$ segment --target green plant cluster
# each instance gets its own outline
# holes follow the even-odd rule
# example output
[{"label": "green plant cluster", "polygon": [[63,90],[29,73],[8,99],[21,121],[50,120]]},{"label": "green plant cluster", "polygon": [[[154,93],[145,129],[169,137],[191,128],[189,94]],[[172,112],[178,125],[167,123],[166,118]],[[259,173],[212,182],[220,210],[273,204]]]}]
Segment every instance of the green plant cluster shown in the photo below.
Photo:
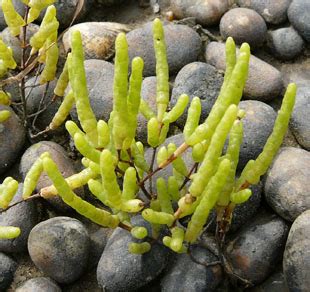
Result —
[{"label": "green plant cluster", "polygon": [[[140,95],[144,62],[139,56],[132,60],[130,77],[128,80],[129,66],[128,48],[125,34],[119,34],[116,40],[113,110],[108,121],[96,120],[89,101],[84,65],[84,56],[81,35],[77,30],[71,34],[71,51],[55,88],[55,95],[62,96],[66,95],[48,130],[57,128],[65,121],[73,105],[76,105],[80,125],[68,120],[65,125],[78,150],[83,157],[82,162],[84,169],[79,173],[67,178],[63,177],[57,166],[48,153],[42,154],[30,169],[24,181],[23,198],[27,201],[32,195],[41,174],[44,170],[52,180],[53,185],[40,190],[39,195],[44,198],[48,198],[59,195],[63,201],[85,217],[102,226],[113,228],[120,227],[129,231],[136,240],[130,244],[129,249],[132,253],[142,254],[149,251],[155,239],[177,253],[186,252],[190,244],[196,242],[203,231],[211,210],[215,209],[217,216],[217,238],[223,241],[230,224],[233,211],[236,205],[246,202],[251,195],[250,185],[258,183],[262,175],[267,171],[283,140],[294,104],[296,89],[295,84],[289,84],[271,134],[262,152],[256,160],[249,161],[243,170],[240,177],[236,179],[236,172],[242,140],[244,111],[238,108],[248,74],[250,51],[249,44],[242,44],[238,58],[234,42],[230,37],[226,43],[226,69],[224,82],[216,102],[206,120],[200,124],[201,102],[197,96],[190,101],[188,95],[181,95],[173,108],[169,109],[169,74],[163,25],[159,19],[153,21],[153,38],[156,61],[157,92],[156,97],[157,111],[153,111]],[[58,28],[54,6],[49,6],[38,33],[34,35],[31,42],[33,55],[42,49],[46,58],[42,82],[46,82],[55,78],[55,68],[57,64],[55,36]],[[153,159],[149,163],[145,158],[144,145],[135,139],[139,111],[147,118],[148,146],[153,148]],[[187,119],[183,131],[184,143],[178,147],[174,143],[165,144],[170,125],[178,119],[187,109]],[[0,187],[0,207],[6,210],[17,189],[17,182],[8,177]],[[76,195],[73,190],[85,184],[102,205],[102,209],[94,206]],[[153,226],[150,234],[144,226],[132,226],[131,217],[139,213]],[[18,235],[19,231],[11,227],[0,227],[0,237],[11,238]],[[168,165],[172,165],[173,173],[167,180],[159,175],[157,181],[153,180],[154,173],[158,173]],[[193,167],[189,170],[181,156],[186,151],[192,151]],[[184,217],[190,218],[187,227],[183,226],[179,220]],[[223,152],[225,140],[229,140],[227,150]],[[15,31],[16,23],[6,22]],[[164,229],[167,235],[162,238],[160,231]],[[11,1],[2,1],[2,5]],[[52,37],[46,40],[46,34]],[[29,4],[36,1],[25,1]],[[156,160],[158,167],[154,169]]]}]

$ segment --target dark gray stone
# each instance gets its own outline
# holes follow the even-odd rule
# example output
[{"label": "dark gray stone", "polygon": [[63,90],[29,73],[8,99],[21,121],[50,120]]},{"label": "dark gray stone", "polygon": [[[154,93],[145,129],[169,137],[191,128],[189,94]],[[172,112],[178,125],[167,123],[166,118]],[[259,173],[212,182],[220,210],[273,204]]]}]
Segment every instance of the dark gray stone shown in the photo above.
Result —
[{"label": "dark gray stone", "polygon": [[190,17],[196,17],[197,22],[205,26],[215,25],[218,24],[223,14],[229,9],[230,5],[230,0],[217,0],[213,1],[195,0],[196,1],[190,0],[171,0],[171,8],[175,17],[179,19]]},{"label": "dark gray stone", "polygon": [[54,281],[49,278],[45,277],[36,277],[38,278],[33,278],[25,282],[20,286],[16,289],[16,292],[60,292],[62,291],[60,287]]},{"label": "dark gray stone", "polygon": [[[14,239],[0,239],[0,251],[10,253],[24,252],[27,248],[27,240],[30,232],[33,227],[37,224],[38,220],[38,214],[36,206],[34,201],[29,201],[27,202],[23,202],[8,210],[0,214],[0,226],[11,226],[18,227],[22,230],[20,236]],[[18,192],[14,197],[11,203],[12,204],[22,200],[22,194],[23,184],[19,184]]]},{"label": "dark gray stone", "polygon": [[310,7],[310,3],[309,1],[299,0],[293,0],[291,4],[288,9],[288,17],[290,22],[293,26],[303,37],[307,42],[310,42],[310,13],[309,15]]},{"label": "dark gray stone", "polygon": [[0,105],[0,110],[7,110],[11,112],[11,117],[4,122],[0,124],[0,139],[1,143],[0,144],[0,174],[4,173],[18,158],[19,154],[23,147],[25,142],[25,136],[26,134],[25,129],[22,124],[18,117],[10,107],[6,106]]},{"label": "dark gray stone", "polygon": [[[181,68],[187,64],[197,60],[199,54],[201,49],[201,40],[198,34],[192,29],[184,25],[175,25],[169,24],[164,26],[165,39],[167,48],[167,55],[170,74],[178,72]],[[154,76],[156,72],[156,68],[155,55],[153,46],[152,23],[149,23],[141,28],[135,29],[127,34],[128,46],[130,60],[139,55],[144,61],[144,76]]]},{"label": "dark gray stone", "polygon": [[42,222],[35,226],[30,233],[28,241],[28,250],[31,258],[35,265],[47,275],[59,283],[71,283],[78,279],[86,269],[89,253],[89,236],[87,230],[81,222],[75,219],[67,217],[56,217]]},{"label": "dark gray stone", "polygon": [[295,137],[300,145],[310,151],[310,121],[309,117],[310,113],[310,87],[302,87],[297,90],[296,100],[293,113],[292,114],[290,122],[290,127]]},{"label": "dark gray stone", "polygon": [[[57,165],[62,174],[65,178],[70,176],[76,173],[72,160],[68,156],[66,152],[63,147],[54,142],[48,141],[42,141],[31,146],[26,150],[21,159],[20,168],[20,172],[24,178],[32,165],[43,152],[49,152],[52,158]],[[72,209],[66,204],[65,204],[59,196],[57,196],[48,199],[48,202],[52,204],[55,208],[61,211],[67,211]],[[45,172],[43,172],[40,177],[36,187],[36,192],[43,188],[52,185],[52,183]],[[83,196],[84,192],[82,188],[75,190],[75,191],[79,196]]]},{"label": "dark gray stone", "polygon": [[[253,99],[261,101],[268,101],[279,96],[283,88],[283,84],[282,77],[281,73],[274,67],[258,58],[252,55],[250,59],[250,64],[248,77],[244,91],[244,96],[249,99]],[[211,42],[206,49],[205,55],[207,62],[216,67],[217,69],[224,70],[226,66],[225,61],[225,44],[216,42]],[[239,52],[237,49],[237,53]]]},{"label": "dark gray stone", "polygon": [[[12,0],[12,2],[16,11],[23,17],[24,17],[25,9],[25,5],[19,0]],[[7,27],[2,10],[1,8],[0,13],[0,31]]]},{"label": "dark gray stone", "polygon": [[120,3],[124,2],[124,0],[96,0],[99,1],[97,2],[106,6],[110,6],[122,4]]},{"label": "dark gray stone", "polygon": [[169,252],[166,248],[158,244],[152,244],[152,248],[149,252],[142,255],[131,254],[128,250],[128,244],[132,241],[132,237],[129,232],[119,228],[117,228],[109,239],[106,247],[99,262],[97,269],[97,278],[99,285],[106,291],[111,291],[115,292],[120,291],[131,291],[144,286],[158,276],[166,266],[168,259]]},{"label": "dark gray stone", "polygon": [[241,44],[246,42],[250,45],[252,49],[256,48],[262,45],[266,37],[267,29],[266,23],[262,17],[258,13],[253,10],[245,8],[234,8],[226,13],[221,19],[220,24],[220,31],[223,38],[226,39],[231,36],[237,44]]},{"label": "dark gray stone", "polygon": [[[190,102],[196,95],[201,99],[202,111],[200,121],[203,122],[206,118],[210,112],[212,107],[217,99],[221,86],[223,82],[223,78],[222,74],[218,72],[216,68],[208,64],[200,62],[196,62],[188,64],[181,69],[176,77],[174,87],[172,91],[171,102],[171,106],[175,105],[178,99],[181,94],[187,94],[190,98]],[[184,114],[176,122],[184,126],[186,120],[187,114],[187,109]]]},{"label": "dark gray stone", "polygon": [[0,252],[0,289],[1,291],[5,291],[9,286],[13,280],[14,276],[14,274],[17,268],[17,264],[9,257],[3,253]]},{"label": "dark gray stone", "polygon": [[257,216],[243,228],[237,232],[233,239],[230,240],[227,245],[227,257],[235,273],[245,279],[249,280],[252,284],[256,285],[260,283],[269,276],[278,261],[281,260],[281,255],[283,251],[289,228],[284,220],[276,215],[265,212],[262,212]]},{"label": "dark gray stone", "polygon": [[285,282],[284,276],[282,270],[281,272],[277,272],[273,274],[266,280],[261,284],[249,290],[249,292],[289,292],[289,291]]},{"label": "dark gray stone", "polygon": [[310,210],[307,210],[297,217],[292,226],[290,230],[285,249],[283,261],[283,268],[285,279],[290,291],[309,291],[310,283],[309,270],[310,272],[310,254],[309,250],[310,240]]},{"label": "dark gray stone", "polygon": [[267,37],[267,45],[275,56],[281,59],[286,60],[294,59],[296,57],[303,51],[304,47],[304,42],[302,38],[293,27],[288,27],[286,28],[281,28],[273,31],[269,31]]},{"label": "dark gray stone", "polygon": [[289,221],[294,221],[301,213],[310,208],[310,198],[309,194],[310,186],[310,153],[306,150],[290,147],[284,147],[279,152],[268,172],[266,176],[265,185],[265,196],[268,203],[280,216]]},{"label": "dark gray stone", "polygon": [[218,285],[222,280],[222,269],[220,265],[216,265],[207,267],[206,265],[212,262],[218,261],[218,258],[213,255],[210,251],[202,247],[193,245],[191,248],[191,255],[185,254],[175,255],[175,262],[169,266],[171,266],[164,274],[163,278],[161,280],[161,292],[168,292],[174,291],[183,292],[193,292],[214,291]]},{"label": "dark gray stone", "polygon": [[259,13],[265,20],[267,22],[273,24],[279,24],[285,22],[287,18],[287,10],[291,2],[291,0],[279,0],[275,1],[267,0],[238,0],[237,2],[239,6],[252,9]]}]

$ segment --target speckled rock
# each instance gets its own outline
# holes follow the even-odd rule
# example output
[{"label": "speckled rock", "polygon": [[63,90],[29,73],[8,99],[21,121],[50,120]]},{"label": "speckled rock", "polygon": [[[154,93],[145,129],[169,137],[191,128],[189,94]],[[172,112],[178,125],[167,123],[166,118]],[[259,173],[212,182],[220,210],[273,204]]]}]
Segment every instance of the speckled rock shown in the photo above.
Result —
[{"label": "speckled rock", "polygon": [[205,26],[215,25],[218,24],[222,16],[229,8],[230,4],[230,0],[217,0],[213,1],[195,0],[171,0],[171,8],[176,18],[180,19],[188,17],[196,17],[197,22]]},{"label": "speckled rock", "polygon": [[294,27],[303,37],[307,42],[310,42],[310,13],[309,15],[310,7],[310,3],[309,1],[299,0],[293,0],[288,10],[288,17],[290,22]]},{"label": "speckled rock", "polygon": [[268,138],[272,131],[276,115],[275,111],[268,105],[259,101],[249,100],[247,101],[241,101],[239,105],[240,108],[246,111],[246,115],[243,121],[243,140],[241,146],[239,158],[238,168],[241,169],[245,166],[248,161],[252,159],[256,159],[261,152]]},{"label": "speckled rock", "polygon": [[264,19],[267,22],[273,24],[279,24],[285,22],[287,18],[287,10],[291,2],[291,0],[279,0],[275,1],[265,0],[238,0],[237,2],[239,6],[252,9],[259,13]]},{"label": "speckled rock", "polygon": [[[22,16],[24,16],[25,10],[25,5],[18,0],[12,0],[14,7],[18,13]],[[5,28],[7,27],[2,10],[1,8],[0,13],[0,31]]]},{"label": "speckled rock", "polygon": [[266,280],[261,284],[249,290],[249,292],[289,292],[289,291],[285,282],[283,272],[276,272],[273,274]]},{"label": "speckled rock", "polygon": [[310,119],[308,118],[310,114],[310,87],[302,87],[298,89],[293,113],[290,122],[290,128],[297,140],[300,145],[310,151]]},{"label": "speckled rock", "polygon": [[307,210],[299,216],[297,218],[294,222],[290,230],[285,249],[283,261],[283,268],[285,279],[290,291],[309,291],[310,283],[309,270],[310,272],[310,252],[309,248],[310,242],[310,210]]},{"label": "speckled rock", "polygon": [[[208,115],[218,96],[221,86],[223,82],[223,78],[222,74],[218,72],[216,68],[208,64],[200,62],[195,62],[187,65],[182,68],[177,75],[175,80],[174,87],[172,91],[171,102],[171,106],[175,105],[180,95],[184,93],[189,95],[191,101],[197,95],[201,100],[202,107],[202,111],[200,121],[203,122]],[[184,126],[187,116],[187,109],[184,114],[176,122]]]},{"label": "speckled rock", "polygon": [[[93,60],[86,60],[84,64],[86,73],[87,83],[89,94],[90,103],[95,115],[97,120],[102,119],[108,121],[111,112],[113,108],[113,87],[114,69],[114,65],[108,62],[101,60],[91,59]],[[77,121],[78,119],[76,110],[75,105],[71,112],[71,116],[73,120]]]},{"label": "speckled rock", "polygon": [[289,221],[294,221],[301,213],[310,208],[310,198],[309,194],[310,186],[310,153],[306,150],[290,147],[283,147],[280,151],[275,159],[266,176],[265,187],[265,194],[267,202],[274,210],[277,213],[285,219]]},{"label": "speckled rock", "polygon": [[289,228],[284,220],[276,215],[265,212],[262,212],[252,220],[246,226],[236,233],[235,237],[227,243],[227,258],[230,262],[235,273],[243,278],[248,280],[255,285],[260,283],[267,278],[270,273],[274,268],[276,264],[281,258]]},{"label": "speckled rock", "polygon": [[0,124],[0,173],[1,174],[11,166],[18,158],[19,154],[23,147],[25,142],[25,130],[21,122],[17,116],[10,107],[6,106],[0,105],[0,110],[10,110],[11,114],[10,118],[4,122]]},{"label": "speckled rock", "polygon": [[[253,99],[261,101],[267,101],[277,97],[280,95],[283,87],[282,75],[276,68],[256,57],[252,55],[250,59],[250,65],[248,77],[244,91],[244,96],[249,99]],[[224,70],[226,66],[225,61],[225,45],[221,43],[212,42],[207,46],[205,55],[207,62],[216,67],[217,69]]]},{"label": "speckled rock", "polygon": [[[164,30],[167,49],[167,54],[169,69],[170,73],[176,73],[185,65],[197,60],[201,47],[201,40],[198,34],[192,29],[184,25],[177,25],[169,24],[164,26]],[[143,57],[144,62],[144,76],[154,76],[156,72],[155,53],[154,54],[152,31],[152,23],[149,23],[141,28],[135,29],[127,34],[128,46],[130,60],[137,56]]]},{"label": "speckled rock", "polygon": [[[205,248],[195,245],[191,247],[191,255],[185,254],[175,255],[175,261],[165,273],[161,281],[161,291],[164,292],[176,291],[183,292],[193,292],[214,291],[222,279],[222,273],[221,266],[217,265],[206,267],[206,265],[212,262],[218,261],[218,258]],[[195,261],[192,261],[194,257]]]},{"label": "speckled rock", "polygon": [[11,283],[13,280],[14,274],[16,270],[17,266],[17,264],[8,256],[3,253],[0,252],[0,289],[1,291],[5,291]]},{"label": "speckled rock", "polygon": [[117,34],[121,32],[125,32],[129,31],[129,27],[123,24],[108,22],[85,22],[73,26],[64,34],[63,39],[64,49],[68,52],[71,47],[71,35],[72,31],[77,30],[81,32],[84,50],[85,59],[101,59],[106,60],[114,55],[114,44]]},{"label": "speckled rock", "polygon": [[304,42],[302,38],[293,27],[289,27],[285,28],[281,28],[273,31],[269,31],[267,37],[267,45],[275,56],[281,59],[288,60],[293,59],[299,55],[302,51],[304,47]]},{"label": "speckled rock", "polygon": [[[24,178],[32,165],[41,154],[45,152],[49,152],[51,156],[57,165],[64,177],[70,176],[76,173],[72,160],[68,158],[66,151],[61,146],[54,142],[48,141],[42,141],[31,146],[26,150],[21,159],[20,168],[20,172]],[[67,211],[71,209],[67,204],[65,204],[59,196],[56,196],[47,200],[57,209],[63,211]],[[37,184],[36,191],[39,191],[41,188],[46,187],[52,184],[46,173],[42,173]],[[84,195],[83,189],[79,189],[75,192],[80,196]]]},{"label": "speckled rock", "polygon": [[[109,239],[106,247],[99,262],[97,269],[97,279],[99,284],[106,292],[131,291],[142,287],[153,280],[160,274],[167,264],[169,252],[166,248],[158,244],[152,244],[152,250],[143,255],[130,254],[128,250],[128,244],[132,241],[132,237],[129,232],[119,228],[117,228]],[[146,226],[140,218],[133,225]]]},{"label": "speckled rock", "polygon": [[[8,28],[6,28],[1,32],[1,37],[4,43],[8,46],[12,48],[14,58],[17,64],[21,63],[22,54],[21,45],[21,41],[16,37],[12,36]],[[28,43],[30,39],[38,30],[39,26],[35,24],[29,24],[27,30],[26,39]],[[29,47],[26,51],[27,56],[30,52],[30,48]]]},{"label": "speckled rock", "polygon": [[60,287],[54,281],[49,278],[45,277],[36,277],[38,278],[33,278],[25,282],[15,290],[17,291],[15,292],[60,292],[62,291]]},{"label": "speckled rock", "polygon": [[226,39],[231,36],[237,44],[241,44],[245,42],[249,43],[252,49],[256,48],[262,45],[266,37],[267,29],[266,23],[262,17],[258,13],[253,10],[245,8],[236,8],[227,12],[222,18],[220,22],[220,31],[223,38]]},{"label": "speckled rock", "polygon": [[28,241],[28,250],[31,258],[35,265],[48,276],[60,283],[70,283],[78,279],[86,268],[89,252],[89,236],[87,230],[81,222],[75,219],[67,217],[56,217],[42,222],[35,226],[30,233]]},{"label": "speckled rock", "polygon": [[[20,236],[14,239],[0,239],[0,252],[14,253],[26,251],[27,245],[27,240],[30,232],[33,227],[37,224],[38,220],[38,214],[36,206],[34,201],[29,201],[27,202],[23,202],[5,212],[0,214],[0,226],[13,226],[18,227],[22,230]],[[22,192],[23,184],[19,184],[18,192],[13,199],[11,203],[12,204],[22,200]]]}]

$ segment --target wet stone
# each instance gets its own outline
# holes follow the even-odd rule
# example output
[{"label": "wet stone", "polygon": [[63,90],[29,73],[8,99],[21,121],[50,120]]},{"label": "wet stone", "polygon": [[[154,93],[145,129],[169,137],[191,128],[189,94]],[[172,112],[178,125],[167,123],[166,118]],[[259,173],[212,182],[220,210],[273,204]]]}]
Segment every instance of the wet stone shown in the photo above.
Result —
[{"label": "wet stone", "polygon": [[8,256],[3,253],[0,252],[0,289],[1,291],[5,291],[9,286],[13,280],[14,274],[16,270],[17,266],[17,264]]},{"label": "wet stone", "polygon": [[[244,97],[248,99],[253,99],[261,101],[269,101],[277,97],[281,94],[283,87],[282,75],[276,68],[271,65],[252,55],[251,54],[249,72],[248,77],[244,91]],[[220,70],[225,70],[226,65],[225,62],[225,44],[216,42],[211,42],[206,49],[205,55],[207,62],[215,67]],[[239,51],[237,49],[237,54]]]},{"label": "wet stone", "polygon": [[290,147],[284,147],[279,152],[269,170],[267,173],[265,181],[265,188],[264,190],[266,199],[269,205],[273,208],[275,212],[288,221],[294,221],[301,213],[310,208],[310,199],[309,195],[310,183],[310,153],[306,150]]},{"label": "wet stone", "polygon": [[[167,48],[167,56],[170,73],[176,73],[187,64],[196,61],[200,52],[202,43],[198,34],[192,29],[184,25],[178,25],[168,24],[164,26],[165,39]],[[144,61],[144,76],[154,76],[156,72],[156,68],[155,55],[153,46],[152,23],[149,23],[142,27],[132,31],[127,34],[128,46],[130,60],[139,55]]]},{"label": "wet stone", "polygon": [[35,265],[46,275],[50,277],[59,283],[71,283],[78,279],[86,269],[89,252],[89,236],[87,230],[81,222],[75,219],[67,217],[56,217],[42,222],[35,226],[30,233],[28,241],[28,250],[31,258]]},{"label": "wet stone", "polygon": [[290,230],[285,249],[283,261],[283,269],[285,278],[289,291],[308,291],[310,286],[310,280],[309,276],[310,266],[310,254],[309,250],[310,240],[310,210],[307,210],[297,217],[292,226]]},{"label": "wet stone", "polygon": [[204,26],[209,26],[218,24],[223,14],[229,9],[230,5],[230,0],[217,0],[213,1],[195,0],[196,1],[190,0],[171,0],[171,8],[176,18],[180,19],[188,17],[195,17],[198,23]]},{"label": "wet stone", "polygon": [[222,18],[220,24],[220,31],[223,38],[226,39],[231,36],[237,44],[241,44],[246,42],[250,45],[251,49],[257,48],[262,45],[266,37],[267,29],[266,23],[262,17],[258,13],[253,10],[245,8],[236,8],[227,12]]},{"label": "wet stone", "polygon": [[262,212],[257,216],[243,228],[237,232],[233,239],[230,240],[227,245],[227,258],[231,264],[234,271],[237,275],[249,281],[254,285],[257,285],[266,279],[274,269],[275,265],[281,258],[289,228],[288,228],[287,224],[282,218],[277,216],[277,215],[265,212]]},{"label": "wet stone", "polygon": [[0,105],[0,110],[7,110],[11,112],[11,117],[4,122],[0,124],[0,139],[1,143],[0,144],[0,174],[4,173],[18,158],[21,151],[24,145],[25,141],[25,134],[26,136],[25,130],[21,122],[18,117],[10,107],[6,106]]},{"label": "wet stone", "polygon": [[302,38],[298,33],[292,26],[287,28],[281,28],[273,31],[269,31],[267,37],[267,45],[275,56],[281,59],[286,60],[294,59],[296,57],[303,51],[304,47],[304,42]]},{"label": "wet stone", "polygon": [[[30,232],[33,227],[37,224],[38,220],[38,214],[36,205],[34,201],[30,201],[26,202],[23,202],[6,211],[7,212],[0,213],[0,226],[10,226],[19,227],[21,231],[20,236],[14,239],[0,239],[0,251],[10,253],[24,252],[27,248],[27,240]],[[19,184],[19,188],[10,205],[22,200],[22,194],[23,184]]]},{"label": "wet stone", "polygon": [[265,0],[238,0],[237,3],[239,6],[252,9],[254,10],[262,16],[266,22],[273,24],[279,24],[285,22],[287,18],[287,10],[291,2],[291,0],[279,0],[275,1]]},{"label": "wet stone", "polygon": [[60,292],[62,291],[60,287],[54,281],[49,278],[45,277],[36,277],[38,278],[33,278],[25,282],[20,286],[16,289],[16,292],[41,292],[45,291],[48,292]]}]

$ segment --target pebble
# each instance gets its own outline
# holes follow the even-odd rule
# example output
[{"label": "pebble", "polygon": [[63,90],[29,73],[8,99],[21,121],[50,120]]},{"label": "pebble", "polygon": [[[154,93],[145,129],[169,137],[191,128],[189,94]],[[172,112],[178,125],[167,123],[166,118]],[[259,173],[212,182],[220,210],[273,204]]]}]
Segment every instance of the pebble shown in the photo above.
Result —
[{"label": "pebble", "polygon": [[[85,69],[90,103],[97,120],[102,119],[108,122],[113,106],[113,91],[114,69],[114,65],[106,61],[100,60],[92,59],[90,60],[85,60]],[[71,111],[71,116],[73,120],[77,122],[78,118],[75,106],[74,105]]]},{"label": "pebble", "polygon": [[[111,291],[115,292],[120,291],[129,291],[141,288],[156,278],[164,269],[169,259],[169,253],[167,249],[161,245],[157,244],[152,244],[151,250],[149,252],[142,255],[131,254],[128,250],[128,245],[133,239],[129,232],[120,228],[117,228],[109,239],[105,249],[102,255],[97,268],[97,280],[100,287],[106,291]],[[145,226],[149,225],[139,216],[133,223],[134,225]]]},{"label": "pebble", "polygon": [[299,144],[306,149],[310,151],[310,119],[308,118],[310,114],[310,86],[298,88],[294,110],[291,117],[290,123],[290,127]]},{"label": "pebble", "polygon": [[191,254],[179,254],[175,255],[175,262],[169,266],[171,266],[164,274],[161,280],[161,291],[164,292],[176,291],[181,292],[193,292],[214,291],[222,280],[222,269],[219,264],[212,266],[206,266],[212,262],[218,261],[218,258],[205,248],[199,246],[193,245],[190,250]]},{"label": "pebble", "polygon": [[276,262],[280,260],[284,247],[289,228],[283,219],[274,214],[265,212],[261,212],[245,226],[235,234],[234,238],[229,241],[227,245],[227,258],[236,274],[256,285],[260,283],[266,279],[274,269]]},{"label": "pebble", "polygon": [[83,43],[84,53],[85,59],[101,59],[106,60],[110,58],[114,55],[114,44],[117,34],[121,32],[129,32],[129,27],[123,24],[110,22],[86,22],[84,23],[80,23],[73,26],[64,34],[63,38],[63,42],[66,53],[70,50],[71,46],[71,33],[75,30],[79,30],[81,34]]},{"label": "pebble", "polygon": [[[252,55],[250,59],[249,75],[246,84],[244,91],[244,97],[261,101],[269,101],[274,98],[278,97],[281,93],[283,86],[282,76],[280,72],[276,68],[271,65]],[[225,70],[226,65],[225,62],[225,44],[216,42],[211,42],[206,49],[205,55],[207,62],[214,66],[220,70]]]},{"label": "pebble", "polygon": [[[42,141],[31,146],[26,150],[21,159],[20,168],[20,172],[24,178],[32,165],[43,152],[49,152],[52,158],[57,165],[63,176],[66,177],[70,176],[76,173],[72,160],[68,156],[66,152],[63,147],[56,143],[51,141]],[[65,204],[59,196],[55,196],[54,198],[47,199],[57,210],[62,211],[67,211],[72,209],[66,204]],[[51,180],[48,178],[47,174],[43,172],[41,175],[37,184],[36,191],[37,191],[52,184]],[[76,194],[83,197],[84,192],[82,188],[75,190]]]},{"label": "pebble", "polygon": [[60,287],[51,279],[46,277],[36,277],[38,278],[33,278],[25,282],[14,291],[18,292],[60,292],[62,291]]},{"label": "pebble", "polygon": [[266,24],[264,20],[258,13],[253,10],[245,8],[235,8],[230,10],[221,18],[220,25],[220,31],[223,38],[226,39],[232,36],[237,45],[246,42],[249,44],[252,49],[256,48],[262,45],[266,37],[267,32],[267,28]]},{"label": "pebble", "polygon": [[310,254],[309,250],[310,240],[310,210],[308,210],[299,215],[291,227],[286,244],[283,260],[283,269],[286,282],[290,291],[309,291],[310,283],[309,273],[310,269]]},{"label": "pebble", "polygon": [[6,106],[0,105],[0,110],[10,110],[11,114],[10,118],[4,122],[0,124],[0,142],[1,140],[0,147],[0,174],[4,173],[18,158],[19,154],[23,147],[25,142],[25,134],[26,136],[25,130],[21,122],[18,117],[10,107]]},{"label": "pebble", "polygon": [[284,147],[279,152],[268,172],[266,176],[264,190],[266,199],[268,203],[274,210],[278,214],[285,219],[292,222],[303,212],[310,208],[310,199],[309,195],[310,183],[310,153],[306,150],[290,147]]},{"label": "pebble", "polygon": [[237,3],[239,6],[252,9],[254,10],[262,16],[267,23],[275,24],[279,24],[285,22],[287,19],[287,10],[291,2],[291,0],[279,0],[275,1],[265,0],[238,0]]},{"label": "pebble", "polygon": [[[176,73],[187,64],[196,61],[200,52],[202,44],[200,37],[194,30],[184,25],[177,25],[169,24],[164,26],[165,39],[166,43],[169,69],[170,73]],[[139,55],[144,61],[144,76],[155,76],[156,70],[155,54],[153,47],[152,24],[151,22],[142,27],[132,31],[127,34],[128,47],[130,60]]]},{"label": "pebble", "polygon": [[280,272],[276,272],[273,274],[266,280],[261,284],[249,290],[249,292],[289,292],[289,291],[285,282],[284,275],[282,271],[278,271]]},{"label": "pebble", "polygon": [[[0,251],[10,253],[24,252],[27,248],[27,240],[30,232],[33,227],[37,224],[38,220],[38,214],[35,202],[33,201],[29,201],[27,202],[23,202],[6,211],[7,212],[0,213],[0,226],[11,226],[18,227],[22,230],[20,236],[14,239],[0,239]],[[11,203],[12,204],[22,200],[22,194],[23,184],[19,184],[18,190]]]},{"label": "pebble", "polygon": [[211,1],[197,0],[193,2],[192,0],[171,0],[171,8],[174,14],[177,19],[182,19],[188,17],[195,17],[198,23],[204,26],[210,26],[218,24],[223,14],[229,9],[230,5],[230,0],[219,0]]},{"label": "pebble", "polygon": [[310,3],[309,1],[301,0],[293,0],[288,9],[288,17],[290,22],[293,26],[303,37],[307,42],[310,42],[310,13],[309,15],[310,7]]},{"label": "pebble", "polygon": [[[190,98],[190,102],[196,95],[201,99],[202,111],[200,119],[200,123],[204,121],[210,112],[218,96],[223,82],[223,78],[222,74],[218,72],[216,68],[208,64],[201,62],[195,62],[185,65],[179,72],[176,77],[174,85],[172,92],[171,101],[171,106],[175,105],[178,99],[181,94],[187,94]],[[182,125],[182,128],[186,122],[187,114],[187,109],[184,114],[177,121],[177,123]]]},{"label": "pebble", "polygon": [[267,37],[267,45],[275,56],[279,58],[279,59],[288,60],[294,59],[296,57],[303,51],[305,43],[302,38],[298,33],[293,27],[288,27],[286,28],[281,28],[273,31],[269,31]]},{"label": "pebble", "polygon": [[[13,0],[10,2],[12,2],[16,11],[23,17],[25,12],[25,5],[19,0]],[[1,8],[0,13],[0,31],[7,27],[2,10]]]},{"label": "pebble", "polygon": [[17,267],[17,265],[15,261],[14,261],[8,256],[3,253],[0,252],[0,291],[5,291],[9,286],[13,280],[15,271],[16,271]]},{"label": "pebble", "polygon": [[69,284],[73,282],[79,278],[85,270],[87,266],[89,251],[89,236],[87,231],[83,224],[78,220],[68,217],[56,217],[42,222],[35,226],[30,233],[28,241],[28,250],[31,258],[35,265],[46,275],[50,277],[59,283]]}]

